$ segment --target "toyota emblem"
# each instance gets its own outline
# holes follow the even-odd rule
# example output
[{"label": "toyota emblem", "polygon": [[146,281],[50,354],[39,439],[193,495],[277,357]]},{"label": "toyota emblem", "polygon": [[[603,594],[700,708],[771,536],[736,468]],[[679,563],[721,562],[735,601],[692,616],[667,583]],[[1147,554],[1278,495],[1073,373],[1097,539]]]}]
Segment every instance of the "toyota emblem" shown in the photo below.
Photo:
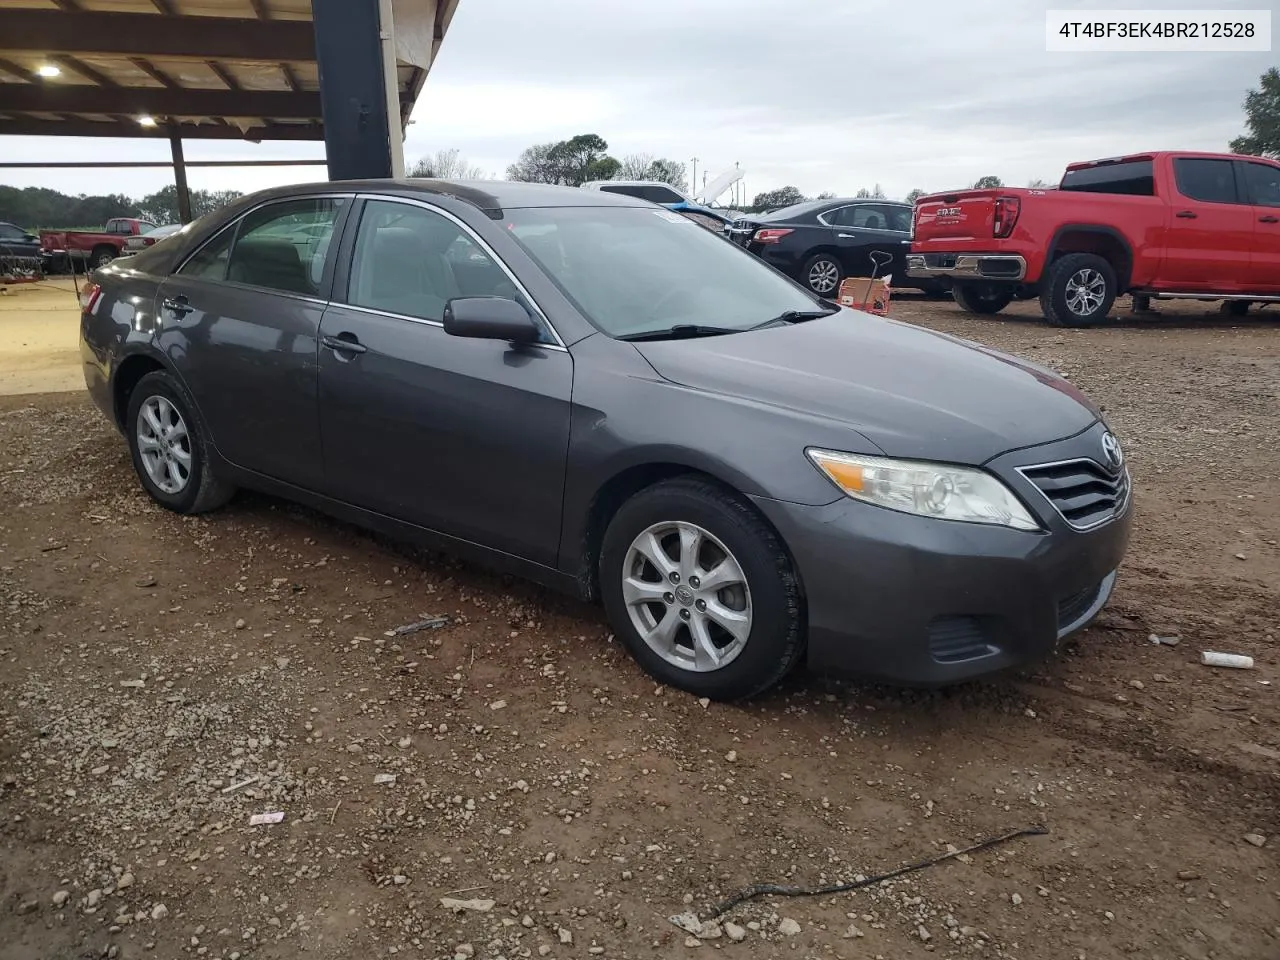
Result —
[{"label": "toyota emblem", "polygon": [[1106,431],[1101,438],[1101,444],[1107,464],[1114,470],[1118,471],[1124,463],[1124,454],[1118,441],[1112,433]]}]

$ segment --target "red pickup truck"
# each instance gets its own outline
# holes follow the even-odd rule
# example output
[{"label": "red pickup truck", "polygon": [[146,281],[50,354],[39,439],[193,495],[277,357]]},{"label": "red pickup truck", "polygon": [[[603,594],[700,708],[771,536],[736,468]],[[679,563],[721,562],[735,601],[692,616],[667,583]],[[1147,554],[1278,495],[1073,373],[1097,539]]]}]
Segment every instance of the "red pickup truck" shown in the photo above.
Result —
[{"label": "red pickup truck", "polygon": [[155,224],[149,221],[135,218],[116,218],[108,221],[102,232],[70,231],[45,231],[40,234],[40,248],[55,266],[70,261],[85,262],[91,270],[103,266],[120,255],[129,237],[139,235],[155,228]]},{"label": "red pickup truck", "polygon": [[971,312],[994,315],[1016,297],[1039,296],[1044,318],[1055,326],[1089,326],[1103,321],[1120,293],[1140,298],[1223,300],[1225,312],[1243,315],[1252,302],[1280,302],[1280,162],[1228,154],[1153,152],[1069,165],[1058,188],[971,189],[927,195],[916,201],[907,273],[912,277],[950,280],[955,301]]}]

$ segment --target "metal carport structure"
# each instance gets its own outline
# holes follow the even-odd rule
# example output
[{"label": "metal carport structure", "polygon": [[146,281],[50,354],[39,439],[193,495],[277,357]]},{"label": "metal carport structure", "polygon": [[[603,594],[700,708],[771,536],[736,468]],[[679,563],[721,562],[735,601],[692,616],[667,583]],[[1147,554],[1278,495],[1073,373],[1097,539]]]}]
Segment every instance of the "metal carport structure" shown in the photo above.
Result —
[{"label": "metal carport structure", "polygon": [[170,140],[180,202],[188,201],[182,143],[186,139],[323,141],[331,180],[403,175],[402,131],[445,35],[459,0],[4,0],[0,7],[0,135],[159,138]]}]

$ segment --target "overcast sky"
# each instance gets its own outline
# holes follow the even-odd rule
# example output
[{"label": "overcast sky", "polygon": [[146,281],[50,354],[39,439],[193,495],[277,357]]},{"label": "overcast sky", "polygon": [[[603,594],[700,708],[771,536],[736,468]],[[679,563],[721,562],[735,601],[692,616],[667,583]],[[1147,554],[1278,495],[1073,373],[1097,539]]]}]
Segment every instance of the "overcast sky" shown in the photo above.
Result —
[{"label": "overcast sky", "polygon": [[[499,177],[525,146],[588,132],[602,134],[615,157],[641,151],[684,161],[698,156],[698,181],[741,163],[749,194],[790,183],[809,194],[829,189],[843,195],[877,183],[898,198],[914,187],[943,190],[992,173],[1017,186],[1037,177],[1056,182],[1066,162],[1152,149],[1226,150],[1228,140],[1243,132],[1243,96],[1280,57],[1277,53],[1046,53],[1046,9],[1115,9],[1119,4],[1039,0],[921,0],[889,3],[872,0],[647,0],[644,4],[587,0],[462,0],[407,130],[406,158],[456,146],[468,161]],[[145,194],[168,182],[167,170],[3,171],[3,182],[79,192]],[[167,142],[7,138],[2,149],[6,159],[169,159]],[[192,187],[245,189],[324,177],[322,167],[192,170]],[[322,157],[321,144],[190,142],[187,159]],[[1158,8],[1266,9],[1274,0],[1191,2],[1160,0]]]}]

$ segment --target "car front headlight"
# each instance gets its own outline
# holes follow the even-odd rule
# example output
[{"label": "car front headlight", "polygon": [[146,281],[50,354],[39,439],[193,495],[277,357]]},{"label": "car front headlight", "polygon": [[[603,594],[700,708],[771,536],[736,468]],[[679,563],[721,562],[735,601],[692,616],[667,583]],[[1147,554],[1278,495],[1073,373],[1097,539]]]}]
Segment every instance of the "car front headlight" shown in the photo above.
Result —
[{"label": "car front headlight", "polygon": [[806,451],[810,459],[839,489],[852,498],[893,510],[939,519],[1006,526],[1021,530],[1039,530],[1040,526],[1009,488],[992,475],[980,470],[944,464],[890,459],[814,449]]}]

